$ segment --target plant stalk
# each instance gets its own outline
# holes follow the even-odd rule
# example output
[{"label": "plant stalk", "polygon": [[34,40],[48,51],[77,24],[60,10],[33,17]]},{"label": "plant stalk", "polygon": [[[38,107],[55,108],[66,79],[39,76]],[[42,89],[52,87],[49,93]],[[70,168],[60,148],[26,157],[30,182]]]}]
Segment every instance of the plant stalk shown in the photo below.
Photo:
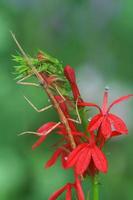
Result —
[{"label": "plant stalk", "polygon": [[99,200],[99,184],[97,178],[99,178],[95,175],[96,176],[92,177],[92,185],[93,195],[92,200]]}]

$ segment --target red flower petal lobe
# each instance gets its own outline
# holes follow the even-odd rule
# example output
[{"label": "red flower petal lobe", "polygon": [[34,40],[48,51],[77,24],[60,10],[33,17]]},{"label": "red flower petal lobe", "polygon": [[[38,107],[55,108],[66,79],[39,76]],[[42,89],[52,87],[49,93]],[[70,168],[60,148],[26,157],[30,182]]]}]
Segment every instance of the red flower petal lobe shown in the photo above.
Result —
[{"label": "red flower petal lobe", "polygon": [[72,200],[72,199],[71,196],[72,198],[71,189],[71,185],[69,183],[67,186],[66,199],[67,200]]},{"label": "red flower petal lobe", "polygon": [[41,143],[44,142],[45,138],[46,140],[46,135],[42,135],[44,136],[41,136],[32,146],[33,151],[36,147],[40,146]]},{"label": "red flower petal lobe", "polygon": [[109,118],[110,118],[116,131],[118,132],[127,134],[128,133],[128,129],[125,123],[122,119],[117,116],[113,114],[109,114]]},{"label": "red flower petal lobe", "polygon": [[[37,131],[38,133],[43,134],[47,132],[48,131],[54,127],[57,123],[53,122],[49,122],[47,123],[46,123],[40,127]],[[51,130],[51,131],[52,131],[53,130]]]},{"label": "red flower petal lobe", "polygon": [[88,130],[91,131],[93,131],[99,128],[99,126],[100,126],[103,119],[103,116],[100,114],[96,115],[91,119],[91,120],[88,126]]},{"label": "red flower petal lobe", "polygon": [[61,188],[52,194],[52,196],[48,199],[51,200],[55,200],[59,197],[58,196],[62,195],[60,194],[62,193],[66,190],[67,186],[66,184],[65,186]]},{"label": "red flower petal lobe", "polygon": [[61,96],[55,95],[57,96],[54,96],[58,103],[59,103],[60,107],[65,115],[65,116],[69,117],[68,109],[66,104],[64,100]]},{"label": "red flower petal lobe", "polygon": [[89,147],[88,147],[84,148],[84,149],[80,154],[77,160],[75,165],[75,169],[77,174],[82,174],[87,168],[90,162],[91,158],[91,152]]},{"label": "red flower petal lobe", "polygon": [[112,137],[121,135],[122,133],[116,131],[112,131],[111,136]]},{"label": "red flower petal lobe", "polygon": [[79,102],[81,102],[82,101],[80,97],[80,93],[76,82],[76,78],[74,69],[68,65],[64,68],[64,73],[69,82],[71,86],[74,98],[76,101],[79,97]]},{"label": "red flower petal lobe", "polygon": [[108,99],[108,89],[105,89],[103,101],[102,110],[102,111],[104,115],[107,111],[107,107]]},{"label": "red flower petal lobe", "polygon": [[73,166],[73,164],[74,166],[78,158],[80,153],[82,152],[80,151],[83,151],[86,146],[86,142],[85,144],[82,144],[80,145],[76,148],[70,153],[66,162],[66,168],[69,168]]},{"label": "red flower petal lobe", "polygon": [[52,156],[47,162],[45,165],[46,168],[50,167],[55,164],[56,161],[58,157],[59,157],[63,150],[61,149],[57,149]]},{"label": "red flower petal lobe", "polygon": [[95,165],[98,170],[104,173],[106,173],[108,168],[107,160],[105,156],[99,148],[95,145],[91,150],[92,157]]},{"label": "red flower petal lobe", "polygon": [[123,96],[119,98],[112,102],[108,109],[108,113],[110,109],[115,105],[123,101],[127,100],[131,97],[133,97],[133,94],[128,94],[130,95]]},{"label": "red flower petal lobe", "polygon": [[112,130],[111,129],[111,124],[108,118],[109,117],[104,117],[104,118],[101,125],[101,132],[105,139],[108,139],[111,135]]},{"label": "red flower petal lobe", "polygon": [[66,77],[70,82],[71,83],[75,83],[76,81],[75,72],[73,68],[68,65],[64,68],[64,73]]},{"label": "red flower petal lobe", "polygon": [[76,177],[75,189],[77,192],[77,194],[78,200],[85,200],[84,194],[82,188],[80,180],[79,181],[78,177]]},{"label": "red flower petal lobe", "polygon": [[84,106],[94,107],[98,108],[100,112],[102,112],[100,107],[96,104],[89,102],[79,102],[78,105],[81,106],[86,107]]}]

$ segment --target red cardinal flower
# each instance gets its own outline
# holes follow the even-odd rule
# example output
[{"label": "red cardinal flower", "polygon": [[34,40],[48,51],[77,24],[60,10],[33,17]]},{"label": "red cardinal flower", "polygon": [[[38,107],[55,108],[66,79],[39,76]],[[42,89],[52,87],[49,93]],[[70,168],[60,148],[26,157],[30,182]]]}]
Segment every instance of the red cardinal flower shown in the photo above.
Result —
[{"label": "red cardinal flower", "polygon": [[76,178],[75,183],[68,183],[64,186],[55,192],[49,199],[50,200],[56,200],[65,190],[66,192],[65,200],[72,200],[72,188],[73,188],[75,189],[78,200],[85,200],[83,191],[81,185],[80,181],[76,175]]},{"label": "red cardinal flower", "polygon": [[90,142],[89,143],[85,143],[81,144],[70,153],[67,160],[66,164],[66,168],[73,167],[75,168],[75,172],[78,174],[83,174],[90,166],[91,162],[95,163],[94,164],[94,167],[99,171],[106,173],[107,171],[108,166],[106,158],[102,151],[96,146],[94,139],[94,134],[91,133],[91,137],[89,139]]},{"label": "red cardinal flower", "polygon": [[80,93],[76,82],[76,78],[74,69],[68,65],[64,68],[64,73],[71,86],[71,87],[75,101],[77,101],[78,98],[78,102],[82,102],[82,99],[80,97]]},{"label": "red cardinal flower", "polygon": [[[108,99],[108,90],[106,89],[104,93],[103,103],[101,108],[97,105],[93,103],[87,102],[82,102],[78,104],[81,106],[91,106],[95,107],[99,109],[100,113],[94,116],[91,120],[88,126],[88,130],[91,131],[92,131],[96,130],[100,128],[100,131],[104,138],[107,139],[112,136],[112,131],[114,135],[126,134],[128,133],[128,130],[126,125],[124,121],[119,117],[111,113],[110,112],[111,108],[115,105],[123,101],[128,99],[133,96],[133,94],[128,94],[130,95],[123,96],[112,102],[108,108],[107,109]],[[114,133],[115,130],[115,134]]]}]

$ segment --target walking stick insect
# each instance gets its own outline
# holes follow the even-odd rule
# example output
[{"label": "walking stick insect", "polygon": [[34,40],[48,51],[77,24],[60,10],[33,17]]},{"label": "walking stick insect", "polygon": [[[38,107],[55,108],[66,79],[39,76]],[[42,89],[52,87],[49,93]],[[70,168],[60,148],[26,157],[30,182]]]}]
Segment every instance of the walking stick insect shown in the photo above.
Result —
[{"label": "walking stick insect", "polygon": [[[71,142],[72,149],[73,148],[77,147],[76,146],[74,139],[71,133],[71,129],[69,126],[69,120],[77,122],[79,122],[70,118],[69,119],[65,116],[60,107],[60,102],[57,102],[53,94],[54,93],[60,95],[65,102],[65,93],[69,92],[64,90],[66,90],[66,87],[69,91],[69,84],[67,88],[66,86],[68,83],[65,77],[64,77],[62,65],[58,60],[53,58],[47,54],[40,52],[39,58],[39,62],[37,64],[37,59],[32,59],[26,55],[26,54],[20,45],[15,36],[11,31],[11,34],[20,51],[22,55],[23,56],[15,56],[14,59],[16,61],[20,61],[20,65],[21,63],[24,65],[21,65],[17,68],[16,73],[19,76],[16,78],[22,78],[16,83],[23,85],[33,86],[37,87],[42,86],[46,92],[52,103],[52,105],[50,105],[44,108],[39,109],[26,97],[24,97],[31,106],[38,112],[42,112],[52,107],[52,106],[55,108],[59,115],[60,120],[55,127],[56,128],[61,122],[65,126],[68,133],[68,136]],[[38,78],[39,84],[28,82],[22,82],[29,78],[34,75]],[[56,80],[49,84],[46,79],[45,81],[44,75],[41,74],[43,71],[51,77]],[[63,77],[63,79],[59,78],[57,77]],[[32,132],[27,132],[28,133],[32,133]],[[77,104],[76,106],[76,110],[77,108]],[[25,132],[21,134],[27,133]],[[35,134],[35,132],[34,131],[33,134]],[[60,75],[60,76],[57,75],[61,74]],[[51,91],[52,89],[53,93]],[[79,113],[78,116],[79,118]]]}]

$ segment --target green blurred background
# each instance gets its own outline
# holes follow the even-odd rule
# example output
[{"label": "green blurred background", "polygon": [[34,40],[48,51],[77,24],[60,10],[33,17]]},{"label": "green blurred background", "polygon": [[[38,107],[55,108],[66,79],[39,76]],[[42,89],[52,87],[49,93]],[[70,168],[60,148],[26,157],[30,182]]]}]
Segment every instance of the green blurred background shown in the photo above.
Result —
[{"label": "green blurred background", "polygon": [[[0,151],[0,200],[47,200],[50,194],[67,182],[72,180],[71,173],[68,169],[65,174],[62,169],[59,162],[52,168],[45,170],[43,166],[45,162],[49,158],[53,151],[51,146],[57,139],[54,135],[50,136],[44,144],[32,152],[31,147],[36,140],[35,136],[27,135],[19,137],[16,135],[23,131],[30,130],[34,131],[44,123],[48,121],[56,121],[57,117],[55,113],[52,109],[43,113],[36,113],[27,103],[22,96],[25,95],[31,99],[34,104],[39,108],[49,104],[46,96],[40,91],[33,88],[16,85],[13,73],[13,65],[15,65],[11,59],[11,54],[16,54],[18,50],[11,37],[9,31],[12,30],[16,35],[26,52],[33,56],[36,56],[37,50],[41,49],[48,52],[63,61],[64,65],[69,63],[76,70],[78,82],[82,95],[85,100],[101,103],[103,90],[107,84],[110,88],[110,101],[118,97],[118,96],[133,92],[133,0],[66,0],[18,0],[1,0],[0,3],[0,103],[0,122],[1,128]],[[100,181],[101,200],[115,200],[119,199],[124,200],[133,200],[133,152],[132,148],[133,138],[132,133],[133,127],[132,123],[133,115],[132,111],[133,101],[114,107],[114,112],[119,113],[124,118],[128,125],[130,134],[126,137],[122,136],[108,143],[106,147],[106,154],[109,160],[109,170],[107,175],[102,175]],[[88,188],[88,183],[85,183],[84,188]],[[90,113],[93,114],[93,109]]]}]

